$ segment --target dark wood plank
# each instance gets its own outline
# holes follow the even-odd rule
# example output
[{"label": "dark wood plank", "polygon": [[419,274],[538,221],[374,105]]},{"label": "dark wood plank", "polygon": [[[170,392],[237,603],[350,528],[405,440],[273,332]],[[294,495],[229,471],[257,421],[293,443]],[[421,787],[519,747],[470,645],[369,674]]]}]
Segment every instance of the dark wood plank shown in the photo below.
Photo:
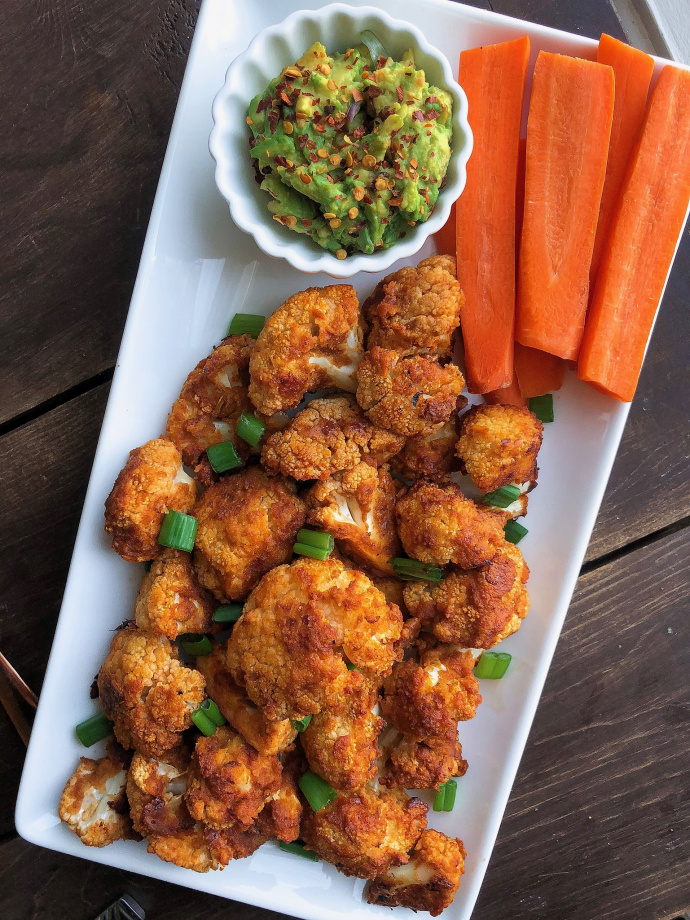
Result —
[{"label": "dark wood plank", "polygon": [[598,0],[577,0],[577,2],[554,2],[554,0],[489,0],[489,8],[498,13],[533,22],[553,28],[575,33],[598,40],[601,34],[605,32],[621,40],[625,40],[623,29],[611,3]]}]

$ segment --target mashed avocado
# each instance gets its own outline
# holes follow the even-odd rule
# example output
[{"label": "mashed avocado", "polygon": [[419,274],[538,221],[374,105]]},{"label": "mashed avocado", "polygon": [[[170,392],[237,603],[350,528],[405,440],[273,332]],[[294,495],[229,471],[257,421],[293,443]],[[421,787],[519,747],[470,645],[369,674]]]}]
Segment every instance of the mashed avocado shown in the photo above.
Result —
[{"label": "mashed avocado", "polygon": [[356,251],[370,253],[391,247],[414,223],[426,221],[432,212],[446,172],[451,150],[451,96],[445,91],[427,84],[424,72],[415,68],[413,51],[407,51],[400,62],[381,56],[374,62],[364,44],[330,56],[318,41],[293,65],[285,68],[249,105],[247,121],[252,133],[250,147],[260,185],[271,197],[268,206],[275,219],[293,230],[310,235],[319,245],[343,258]]}]

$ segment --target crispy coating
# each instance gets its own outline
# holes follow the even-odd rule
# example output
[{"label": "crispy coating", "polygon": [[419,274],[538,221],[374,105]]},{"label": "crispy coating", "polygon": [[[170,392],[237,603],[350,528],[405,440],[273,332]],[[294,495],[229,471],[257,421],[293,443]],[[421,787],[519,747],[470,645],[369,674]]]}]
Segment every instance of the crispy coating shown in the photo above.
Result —
[{"label": "crispy coating", "polygon": [[518,547],[507,542],[490,564],[471,571],[451,570],[439,584],[411,583],[405,588],[405,600],[410,612],[432,625],[434,635],[442,642],[454,643],[467,648],[487,649],[518,630],[529,609],[529,599],[525,585],[529,576],[529,570]]},{"label": "crispy coating", "polygon": [[467,763],[462,757],[462,748],[457,738],[447,739],[439,737],[421,741],[415,741],[398,734],[396,743],[391,746],[388,752],[388,758],[381,776],[381,783],[392,788],[397,787],[408,789],[437,789],[450,778],[464,775],[467,769]]},{"label": "crispy coating", "polygon": [[281,755],[283,766],[280,789],[268,800],[264,809],[259,816],[259,820],[263,819],[270,831],[271,835],[284,842],[291,842],[299,838],[301,818],[303,810],[298,789],[298,780],[302,770],[302,763],[303,755],[294,750]]},{"label": "crispy coating", "polygon": [[198,584],[192,565],[190,555],[182,551],[166,548],[144,576],[135,607],[135,619],[138,627],[174,639],[183,633],[208,633],[216,630],[212,617],[217,604],[212,595]]},{"label": "crispy coating", "polygon": [[364,315],[371,328],[366,342],[368,349],[378,346],[407,354],[425,352],[440,356],[449,356],[451,348],[451,337],[459,322],[464,300],[464,295],[455,276],[455,262],[450,256],[434,256],[421,261],[416,268],[405,267],[385,277],[362,306]]},{"label": "crispy coating", "polygon": [[249,696],[269,719],[300,719],[328,707],[330,699],[335,699],[349,677],[343,655],[369,677],[380,677],[390,672],[402,628],[402,616],[397,606],[387,604],[384,596],[362,572],[347,569],[339,560],[300,559],[291,565],[274,569],[265,576],[248,600],[227,644],[227,662],[235,680],[245,686]]},{"label": "crispy coating", "polygon": [[217,704],[221,712],[235,730],[259,752],[266,755],[279,753],[291,745],[297,734],[290,720],[270,721],[263,713],[247,696],[245,690],[236,684],[227,666],[225,648],[219,646],[210,655],[197,658],[196,665],[205,677],[208,696]]},{"label": "crispy coating", "polygon": [[258,410],[268,415],[296,407],[306,393],[334,386],[353,393],[356,389],[355,374],[362,351],[362,326],[356,292],[351,285],[339,284],[321,288],[311,288],[293,295],[270,316],[258,337],[250,363],[251,382],[248,394]]},{"label": "crispy coating", "polygon": [[339,472],[352,469],[362,462],[375,466],[381,465],[403,447],[404,439],[370,423],[351,397],[341,396],[313,400],[296,416],[285,430],[273,434],[267,441],[262,452],[262,464],[267,471],[293,477],[298,480],[318,479],[322,481]]},{"label": "crispy coating", "polygon": [[419,481],[399,495],[396,505],[396,515],[399,536],[408,555],[423,562],[442,566],[452,562],[464,568],[469,568],[489,563],[505,544],[502,517],[464,497],[458,486],[452,483],[445,486]]},{"label": "crispy coating", "polygon": [[[400,452],[391,459],[391,470],[407,480],[414,481],[422,479],[438,483],[446,483],[450,481],[450,473],[460,470],[460,462],[455,455],[455,448],[458,436],[459,422],[457,415],[453,415],[442,427],[428,435],[409,438]],[[457,405],[466,400],[461,396]]]},{"label": "crispy coating", "polygon": [[398,352],[375,346],[365,354],[358,368],[357,401],[371,422],[406,438],[428,435],[442,427],[451,418],[464,385],[464,377],[454,364],[440,365],[436,360],[420,355],[403,355]]},{"label": "crispy coating", "polygon": [[322,482],[318,482],[302,496],[309,508],[307,521],[322,528],[334,537],[343,552],[384,574],[393,574],[389,560],[400,554],[400,545],[395,526],[396,487],[386,465],[377,469],[366,463],[361,463],[352,469],[334,475]]},{"label": "crispy coating", "polygon": [[269,478],[257,467],[251,467],[240,472],[223,478],[206,490],[195,508],[198,525],[194,554],[194,565],[200,582],[221,602],[243,600],[267,571],[291,558],[295,535],[305,522],[306,506],[297,496],[294,485],[278,477]]},{"label": "crispy coating", "polygon": [[196,499],[196,484],[182,469],[182,457],[173,443],[165,438],[157,438],[131,451],[127,463],[120,473],[105,503],[105,531],[112,535],[113,549],[127,561],[140,562],[154,559],[163,549],[157,542],[164,516],[169,510],[190,513]]},{"label": "crispy coating", "polygon": [[87,846],[102,847],[121,839],[138,839],[138,835],[133,832],[131,820],[128,813],[126,794],[127,771],[121,757],[109,746],[108,755],[97,760],[82,757],[77,768],[66,784],[60,799],[58,811],[59,816],[82,841]]},{"label": "crispy coating", "polygon": [[339,795],[334,801],[317,812],[307,809],[302,822],[302,836],[307,846],[346,875],[372,879],[386,872],[391,866],[404,864],[408,858],[407,854],[419,837],[426,825],[427,806],[421,800],[409,797],[400,789],[374,791],[370,786],[348,795]]},{"label": "crispy coating", "polygon": [[392,868],[386,873],[373,881],[369,889],[367,899],[370,904],[391,907],[403,907],[416,911],[428,911],[434,918],[451,904],[465,870],[464,863],[466,852],[461,840],[450,838],[434,829],[425,829],[410,855],[409,862],[401,866]]},{"label": "crispy coating", "polygon": [[246,335],[226,337],[206,358],[201,360],[187,378],[179,397],[173,405],[167,421],[166,435],[179,449],[186,464],[194,469],[197,475],[206,486],[213,481],[214,475],[204,455],[208,447],[228,440],[232,442],[241,458],[246,459],[250,453],[249,445],[236,435],[235,426],[242,412],[251,411],[248,393],[250,356],[254,346],[253,337]]},{"label": "crispy coating", "polygon": [[462,418],[456,451],[468,475],[479,489],[485,493],[493,491],[510,484],[521,484],[537,481],[537,457],[542,442],[543,424],[528,408],[498,405],[479,405],[471,408]]},{"label": "crispy coating", "polygon": [[163,756],[165,752],[181,743],[182,737],[179,733],[192,726],[191,715],[205,698],[205,680],[199,672],[186,667],[179,661],[177,649],[165,637],[134,628],[128,628],[117,633],[112,640],[109,652],[98,674],[99,697],[105,715],[113,721],[115,736],[124,748],[134,748],[149,757]]}]

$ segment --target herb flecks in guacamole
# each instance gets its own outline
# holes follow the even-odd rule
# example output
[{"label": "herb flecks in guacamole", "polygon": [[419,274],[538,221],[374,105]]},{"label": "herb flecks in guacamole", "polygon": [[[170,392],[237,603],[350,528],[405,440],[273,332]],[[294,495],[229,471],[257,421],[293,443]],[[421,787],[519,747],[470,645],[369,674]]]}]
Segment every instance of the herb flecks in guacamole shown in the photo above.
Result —
[{"label": "herb flecks in guacamole", "polygon": [[432,212],[447,169],[451,151],[451,96],[445,91],[427,84],[424,72],[416,69],[412,50],[398,62],[384,56],[373,62],[364,44],[330,56],[318,41],[293,65],[285,68],[249,105],[247,123],[251,130],[250,147],[261,186],[270,196],[268,206],[275,219],[296,232],[309,234],[319,245],[342,258],[356,251],[370,253],[391,247],[414,223],[426,221]]}]

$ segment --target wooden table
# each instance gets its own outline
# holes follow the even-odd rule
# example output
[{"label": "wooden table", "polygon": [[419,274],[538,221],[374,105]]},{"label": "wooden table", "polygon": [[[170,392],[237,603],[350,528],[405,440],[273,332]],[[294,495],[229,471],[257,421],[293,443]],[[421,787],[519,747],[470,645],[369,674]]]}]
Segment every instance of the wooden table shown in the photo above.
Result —
[{"label": "wooden table", "polygon": [[[0,452],[2,469],[0,647],[35,689],[40,689],[102,416],[198,8],[195,0],[90,0],[45,0],[40,4],[6,0],[0,9],[2,233]],[[690,442],[688,432],[690,340],[690,240],[686,229],[607,494],[474,915],[477,920],[543,918],[567,920],[661,920],[677,916],[690,905],[689,682]],[[5,920],[88,920],[127,888],[150,909],[149,918],[269,917],[268,913],[32,847],[15,836],[12,813],[25,748],[0,710],[0,916]],[[476,5],[596,37],[603,31],[625,37],[608,0],[479,0]]]}]

